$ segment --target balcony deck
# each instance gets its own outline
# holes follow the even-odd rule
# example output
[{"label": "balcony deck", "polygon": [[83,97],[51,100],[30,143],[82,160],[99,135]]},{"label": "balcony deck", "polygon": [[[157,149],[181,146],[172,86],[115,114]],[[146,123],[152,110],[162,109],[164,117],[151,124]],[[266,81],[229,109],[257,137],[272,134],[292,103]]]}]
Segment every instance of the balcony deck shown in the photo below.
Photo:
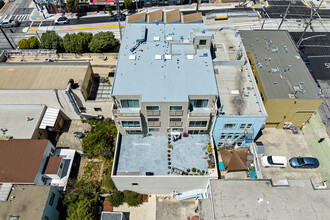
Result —
[{"label": "balcony deck", "polygon": [[208,159],[203,159],[202,157],[207,151],[206,147],[202,150],[202,146],[207,146],[208,139],[210,139],[208,135],[191,135],[188,137],[182,137],[182,139],[175,142],[172,141],[173,149],[171,149],[171,153],[168,153],[168,136],[164,135],[155,135],[146,137],[142,137],[142,135],[123,135],[117,162],[117,176],[118,172],[133,171],[140,171],[140,175],[145,175],[146,172],[152,172],[156,175],[179,175],[177,174],[167,174],[168,171],[172,171],[168,167],[168,154],[171,154],[171,166],[183,170],[195,168],[201,170],[208,171]]}]

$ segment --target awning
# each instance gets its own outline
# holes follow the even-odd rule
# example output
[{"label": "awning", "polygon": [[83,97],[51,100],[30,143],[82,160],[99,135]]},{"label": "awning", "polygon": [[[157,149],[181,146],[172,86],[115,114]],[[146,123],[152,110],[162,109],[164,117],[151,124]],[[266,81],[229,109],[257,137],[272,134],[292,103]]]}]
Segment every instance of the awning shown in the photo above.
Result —
[{"label": "awning", "polygon": [[54,126],[60,110],[55,108],[47,108],[45,113],[40,124],[39,128],[42,129],[46,129],[47,126],[52,127]]}]

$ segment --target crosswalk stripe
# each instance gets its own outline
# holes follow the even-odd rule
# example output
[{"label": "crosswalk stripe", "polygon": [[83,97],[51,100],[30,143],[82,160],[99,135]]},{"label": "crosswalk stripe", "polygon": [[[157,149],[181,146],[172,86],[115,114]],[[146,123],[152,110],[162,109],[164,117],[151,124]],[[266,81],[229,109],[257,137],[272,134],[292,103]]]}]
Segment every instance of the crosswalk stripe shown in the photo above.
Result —
[{"label": "crosswalk stripe", "polygon": [[29,14],[21,14],[17,15],[15,15],[14,14],[13,19],[17,21],[22,21],[29,20]]}]

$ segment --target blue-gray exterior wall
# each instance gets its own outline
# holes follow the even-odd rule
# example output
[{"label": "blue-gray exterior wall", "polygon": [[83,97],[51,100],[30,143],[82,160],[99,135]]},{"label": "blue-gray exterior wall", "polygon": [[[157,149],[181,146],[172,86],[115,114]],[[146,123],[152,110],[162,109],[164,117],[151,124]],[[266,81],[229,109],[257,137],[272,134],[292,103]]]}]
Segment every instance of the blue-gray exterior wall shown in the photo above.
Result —
[{"label": "blue-gray exterior wall", "polygon": [[[60,213],[58,209],[57,211],[57,206],[60,198],[61,196],[59,192],[55,187],[51,187],[50,193],[49,193],[46,205],[45,206],[45,207],[42,220],[44,220],[46,216],[47,216],[49,220],[55,220],[59,219]],[[49,203],[51,198],[52,192],[53,194],[54,192],[55,196],[52,206]]]},{"label": "blue-gray exterior wall", "polygon": [[[218,145],[222,133],[233,133],[233,137],[237,134],[242,134],[244,131],[244,129],[238,129],[240,128],[240,124],[252,124],[253,135],[253,139],[256,139],[255,138],[264,124],[267,117],[266,115],[264,116],[217,116],[213,130],[212,135],[213,133],[213,138],[216,145]],[[236,125],[235,129],[224,129],[224,125],[228,123],[235,124],[237,124]]]}]

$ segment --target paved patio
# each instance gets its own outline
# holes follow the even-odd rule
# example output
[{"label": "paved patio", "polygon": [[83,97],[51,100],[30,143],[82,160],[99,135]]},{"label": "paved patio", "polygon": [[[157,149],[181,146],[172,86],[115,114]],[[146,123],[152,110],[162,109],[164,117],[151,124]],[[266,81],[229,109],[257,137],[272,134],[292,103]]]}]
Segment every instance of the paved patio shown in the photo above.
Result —
[{"label": "paved patio", "polygon": [[[169,166],[185,170],[194,168],[207,171],[208,167],[207,159],[203,159],[202,157],[207,151],[206,147],[202,150],[202,146],[207,146],[207,143],[209,139],[209,135],[191,135],[188,137],[184,137],[176,142],[170,142],[174,146],[170,153],[168,153],[168,137],[165,135],[156,135],[145,137],[140,136],[142,135],[126,135],[122,137],[122,142],[120,148],[117,171],[140,171],[141,175],[145,175],[145,172],[152,172],[156,175],[167,175],[168,170],[168,154],[171,154],[171,165]],[[169,174],[172,175],[179,175],[177,174]]]}]

